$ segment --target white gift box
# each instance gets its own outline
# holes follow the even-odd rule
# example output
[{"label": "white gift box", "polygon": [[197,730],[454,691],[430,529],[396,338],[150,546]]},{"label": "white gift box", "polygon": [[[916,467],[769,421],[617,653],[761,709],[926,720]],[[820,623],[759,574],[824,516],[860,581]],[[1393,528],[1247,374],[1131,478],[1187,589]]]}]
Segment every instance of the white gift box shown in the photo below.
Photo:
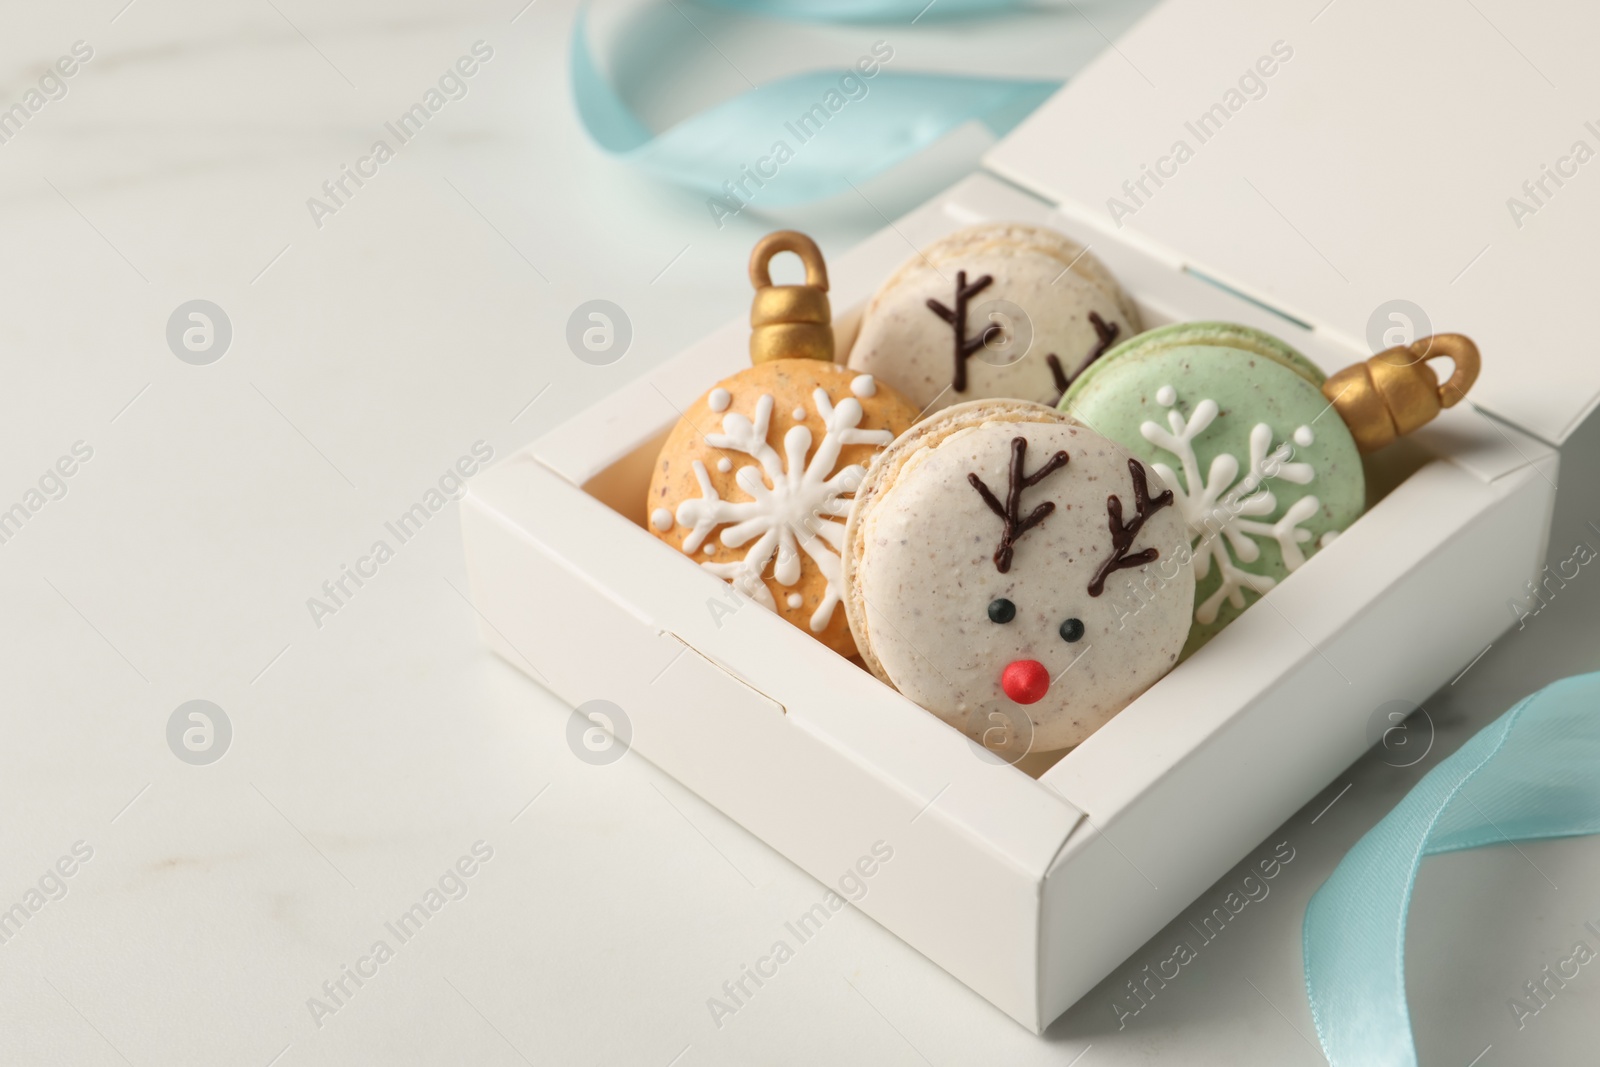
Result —
[{"label": "white gift box", "polygon": [[[736,321],[473,480],[462,511],[470,577],[486,643],[575,706],[599,698],[625,709],[633,748],[830,887],[882,841],[892,852],[856,906],[1027,1027],[1039,1032],[1374,743],[1373,713],[1397,700],[1419,702],[1455,676],[1511,623],[1545,554],[1559,445],[1600,398],[1600,370],[1578,332],[1595,273],[1587,240],[1600,222],[1600,162],[1582,174],[1571,143],[1600,139],[1560,106],[1533,61],[1580,63],[1573,46],[1596,35],[1549,24],[1522,27],[1522,59],[1474,11],[1338,5],[1312,17],[1268,0],[1168,0],[990,153],[982,171],[829,264],[840,352],[847,352],[861,305],[911,250],[959,227],[990,219],[1045,223],[1091,246],[1139,303],[1147,324],[1221,318],[1280,335],[1330,372],[1371,354],[1365,338],[1372,310],[1399,296],[1427,310],[1435,330],[1469,333],[1484,350],[1484,371],[1469,400],[1368,462],[1371,508],[1354,526],[1058,763],[1007,767],[858,667],[753,603],[645,530],[645,493],[658,448],[684,406],[747,363],[748,324]],[[1538,184],[1543,163],[1565,176]]]}]

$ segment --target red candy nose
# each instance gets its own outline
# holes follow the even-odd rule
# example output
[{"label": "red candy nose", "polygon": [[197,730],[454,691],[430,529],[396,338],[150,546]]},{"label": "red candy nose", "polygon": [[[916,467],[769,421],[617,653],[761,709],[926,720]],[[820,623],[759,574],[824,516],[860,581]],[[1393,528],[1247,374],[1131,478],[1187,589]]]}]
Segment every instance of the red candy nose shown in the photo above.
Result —
[{"label": "red candy nose", "polygon": [[1026,705],[1034,703],[1046,696],[1050,683],[1050,675],[1042,664],[1034,660],[1019,660],[1009,664],[1002,673],[1001,685],[1007,696],[1015,702]]}]

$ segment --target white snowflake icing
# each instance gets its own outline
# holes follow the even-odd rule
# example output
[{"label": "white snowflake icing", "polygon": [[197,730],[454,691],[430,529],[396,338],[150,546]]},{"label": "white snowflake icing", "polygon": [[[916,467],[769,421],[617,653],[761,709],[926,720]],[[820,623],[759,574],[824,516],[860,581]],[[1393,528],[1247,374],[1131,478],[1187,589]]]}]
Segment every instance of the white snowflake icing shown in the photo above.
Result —
[{"label": "white snowflake icing", "polygon": [[[1299,485],[1311,484],[1316,474],[1310,463],[1288,461],[1294,449],[1287,441],[1273,446],[1273,431],[1266,423],[1257,423],[1248,435],[1249,462],[1242,479],[1240,457],[1224,452],[1216,456],[1203,477],[1193,443],[1219,416],[1218,404],[1210,398],[1199,400],[1186,420],[1175,408],[1178,397],[1171,386],[1163,386],[1156,398],[1166,407],[1169,430],[1152,421],[1142,422],[1141,435],[1175,457],[1182,468],[1181,475],[1165,463],[1150,464],[1172,491],[1189,528],[1196,580],[1206,578],[1215,564],[1222,580],[1216,591],[1196,606],[1195,620],[1203,625],[1215,622],[1224,600],[1241,609],[1245,606],[1244,589],[1263,595],[1278,583],[1274,577],[1242,568],[1260,558],[1259,542],[1269,538],[1277,543],[1287,570],[1296,571],[1307,559],[1300,546],[1312,540],[1313,534],[1300,525],[1318,513],[1321,502],[1313,495],[1302,496],[1274,522],[1258,521],[1258,517],[1271,515],[1277,508],[1276,496],[1263,484],[1274,479]],[[1308,426],[1299,426],[1290,436],[1301,448],[1311,444],[1315,437]]]},{"label": "white snowflake icing", "polygon": [[769,563],[780,586],[792,586],[801,579],[801,551],[810,557],[826,581],[824,597],[808,622],[813,633],[825,630],[842,595],[840,551],[843,545],[843,523],[853,494],[866,472],[856,463],[834,471],[843,447],[857,444],[888,445],[894,438],[888,430],[860,430],[863,408],[853,395],[834,405],[820,386],[811,397],[826,430],[812,455],[813,434],[806,425],[793,425],[784,436],[782,454],[767,441],[774,400],[769,393],[758,398],[754,419],[733,411],[723,416],[721,433],[705,435],[708,445],[751,457],[756,463],[738,467],[734,481],[751,499],[747,501],[724,501],[715,490],[703,461],[692,463],[701,496],[678,504],[676,521],[692,528],[681,546],[686,553],[694,553],[719,526],[719,541],[729,549],[751,545],[741,560],[725,563],[702,561],[701,566],[727,580],[744,595],[774,611],[776,603],[762,576]]}]

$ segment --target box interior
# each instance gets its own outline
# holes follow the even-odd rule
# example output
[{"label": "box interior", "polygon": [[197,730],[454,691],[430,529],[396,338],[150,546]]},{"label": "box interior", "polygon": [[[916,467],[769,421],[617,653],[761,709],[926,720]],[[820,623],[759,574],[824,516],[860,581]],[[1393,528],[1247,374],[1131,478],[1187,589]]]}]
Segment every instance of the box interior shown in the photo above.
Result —
[{"label": "box interior", "polygon": [[[633,444],[581,484],[582,490],[639,528],[640,536],[653,538],[646,528],[648,486],[659,451],[676,422],[677,416],[665,410],[657,424],[640,426]],[[1369,511],[1422,468],[1439,458],[1426,442],[1409,437],[1376,454],[1364,457]],[[1140,291],[1118,272],[1138,306],[1147,329],[1173,322],[1218,317],[1216,306],[1192,309],[1171,295]],[[1314,336],[1301,324],[1280,316],[1282,322],[1270,330],[1324,365],[1347,357],[1327,352],[1315,352]],[[868,297],[861,295],[834,317],[839,361],[846,359]],[[1017,770],[1035,779],[1080,749],[1030,753],[1014,765]],[[1236,305],[1235,320],[1249,322],[1261,318],[1261,307],[1197,276],[1193,276],[1206,286],[1203,291]],[[968,212],[949,211],[951,224],[969,224]],[[1143,696],[1121,711],[1120,716],[1138,716]],[[1327,549],[1312,557],[1302,569],[1318,567]],[[1050,224],[1076,237],[1071,227],[1052,217]],[[1146,692],[1157,690],[1167,679],[1185,669],[1187,661]],[[730,345],[735,343],[732,332],[724,331],[718,336]],[[803,634],[795,633],[796,641],[810,641]],[[742,350],[733,364],[743,360]],[[858,660],[850,661],[865,670]]]}]

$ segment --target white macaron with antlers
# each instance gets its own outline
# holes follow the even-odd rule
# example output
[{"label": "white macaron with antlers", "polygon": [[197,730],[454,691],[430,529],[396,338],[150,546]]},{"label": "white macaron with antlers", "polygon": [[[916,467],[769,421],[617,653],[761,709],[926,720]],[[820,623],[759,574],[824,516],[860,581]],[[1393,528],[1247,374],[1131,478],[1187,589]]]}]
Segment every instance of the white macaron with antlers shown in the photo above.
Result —
[{"label": "white macaron with antlers", "polygon": [[1048,407],[1020,401],[986,400],[952,407],[906,431],[878,458],[858,492],[846,526],[843,563],[848,619],[862,658],[878,677],[981,744],[1010,758],[1077,745],[1173,667],[1187,637],[1194,584],[1185,524],[1166,489],[1127,451]]}]

